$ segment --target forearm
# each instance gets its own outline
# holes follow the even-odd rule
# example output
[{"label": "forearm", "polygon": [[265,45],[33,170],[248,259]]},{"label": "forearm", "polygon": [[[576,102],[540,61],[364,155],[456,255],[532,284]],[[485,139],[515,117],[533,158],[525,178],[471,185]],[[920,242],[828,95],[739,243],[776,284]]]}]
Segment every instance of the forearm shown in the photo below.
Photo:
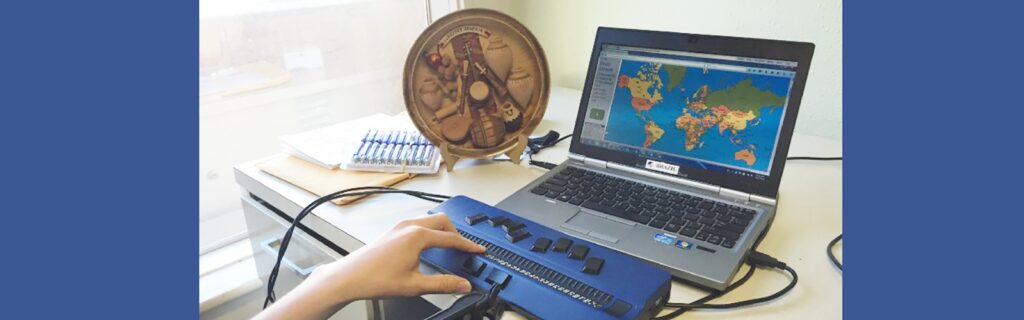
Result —
[{"label": "forearm", "polygon": [[425,275],[419,272],[421,252],[427,248],[449,248],[475,254],[483,254],[486,248],[460,236],[445,214],[440,213],[422,218],[402,221],[381,238],[353,252],[342,259],[317,268],[306,280],[259,315],[255,319],[324,319],[334,314],[352,301],[384,297],[408,297],[431,293],[467,293],[473,288],[468,280],[454,275]]},{"label": "forearm", "polygon": [[341,284],[336,282],[324,281],[315,274],[310,277],[258,315],[253,319],[296,319],[300,320],[309,319],[326,319],[354,300],[343,293],[339,295],[337,288]]}]

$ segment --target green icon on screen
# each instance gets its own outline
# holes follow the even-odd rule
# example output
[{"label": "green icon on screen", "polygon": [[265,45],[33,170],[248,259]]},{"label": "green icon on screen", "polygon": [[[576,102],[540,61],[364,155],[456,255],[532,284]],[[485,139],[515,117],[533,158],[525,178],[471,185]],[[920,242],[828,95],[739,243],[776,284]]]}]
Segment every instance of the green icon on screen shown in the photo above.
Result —
[{"label": "green icon on screen", "polygon": [[590,112],[590,117],[593,119],[597,120],[601,120],[604,118],[605,112],[604,110],[600,109],[592,109]]}]

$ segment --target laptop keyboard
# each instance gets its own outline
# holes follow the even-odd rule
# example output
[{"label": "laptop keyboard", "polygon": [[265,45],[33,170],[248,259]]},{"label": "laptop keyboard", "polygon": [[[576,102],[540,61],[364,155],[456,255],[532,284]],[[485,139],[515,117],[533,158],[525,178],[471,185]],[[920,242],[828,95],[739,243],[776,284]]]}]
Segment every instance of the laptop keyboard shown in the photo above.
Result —
[{"label": "laptop keyboard", "polygon": [[530,191],[535,194],[597,211],[658,229],[703,241],[726,248],[732,248],[748,227],[756,214],[754,210],[713,200],[690,195],[574,167],[567,167]]}]

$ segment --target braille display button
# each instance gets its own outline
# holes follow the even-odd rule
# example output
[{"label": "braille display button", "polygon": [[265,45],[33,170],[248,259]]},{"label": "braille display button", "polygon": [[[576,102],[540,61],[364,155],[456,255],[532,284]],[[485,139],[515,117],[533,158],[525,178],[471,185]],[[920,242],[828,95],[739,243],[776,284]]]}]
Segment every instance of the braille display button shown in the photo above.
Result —
[{"label": "braille display button", "polygon": [[584,266],[582,270],[584,273],[596,275],[598,274],[603,266],[604,260],[600,258],[592,257],[587,259]]},{"label": "braille display button", "polygon": [[559,252],[566,252],[572,244],[572,240],[571,240],[564,238],[559,238],[554,244],[552,251]]},{"label": "braille display button", "polygon": [[470,216],[465,218],[465,221],[471,226],[481,222],[487,219],[487,215],[486,215],[482,213],[476,215]]},{"label": "braille display button", "polygon": [[569,254],[569,259],[579,260],[583,260],[589,252],[589,247],[581,244],[578,244],[573,246]]},{"label": "braille display button", "polygon": [[526,238],[530,236],[530,233],[526,231],[523,229],[517,229],[506,234],[505,237],[508,240],[514,243]]},{"label": "braille display button", "polygon": [[536,252],[545,253],[548,249],[552,242],[552,240],[547,238],[541,237],[539,237],[535,242],[530,250]]}]

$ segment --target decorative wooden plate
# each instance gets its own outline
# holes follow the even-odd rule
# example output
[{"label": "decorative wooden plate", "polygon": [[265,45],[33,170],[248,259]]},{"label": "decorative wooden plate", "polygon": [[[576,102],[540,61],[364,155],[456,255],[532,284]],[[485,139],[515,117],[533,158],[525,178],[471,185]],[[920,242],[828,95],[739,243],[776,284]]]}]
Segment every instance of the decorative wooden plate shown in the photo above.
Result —
[{"label": "decorative wooden plate", "polygon": [[517,20],[496,11],[481,9],[466,9],[449,14],[428,26],[413,45],[405,64],[403,86],[407,110],[420,132],[439,148],[450,172],[458,158],[482,158],[505,154],[517,164],[526,145],[527,137],[541,121],[546,108],[550,88],[547,62],[542,49],[535,37]]}]

